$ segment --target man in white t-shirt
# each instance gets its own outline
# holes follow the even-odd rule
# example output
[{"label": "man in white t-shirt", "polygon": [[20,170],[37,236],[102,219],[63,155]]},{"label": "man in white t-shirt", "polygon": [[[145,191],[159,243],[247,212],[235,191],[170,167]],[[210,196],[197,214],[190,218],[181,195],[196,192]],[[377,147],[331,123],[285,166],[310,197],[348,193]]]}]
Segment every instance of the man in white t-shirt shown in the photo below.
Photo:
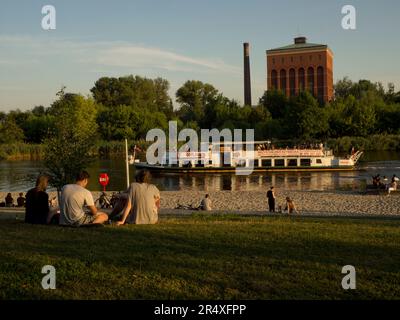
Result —
[{"label": "man in white t-shirt", "polygon": [[158,222],[158,211],[160,207],[160,193],[157,187],[150,183],[151,177],[150,172],[146,170],[140,170],[136,176],[136,182],[131,184],[128,193],[128,198],[121,220],[117,221],[116,225],[122,225],[126,223],[131,224],[154,224]]},{"label": "man in white t-shirt", "polygon": [[86,189],[90,176],[86,171],[83,171],[78,174],[75,184],[69,184],[64,186],[61,192],[60,207],[60,225],[67,225],[78,226],[90,224],[101,224],[108,221],[108,215],[102,212],[98,212],[94,202],[93,197],[90,191]]}]

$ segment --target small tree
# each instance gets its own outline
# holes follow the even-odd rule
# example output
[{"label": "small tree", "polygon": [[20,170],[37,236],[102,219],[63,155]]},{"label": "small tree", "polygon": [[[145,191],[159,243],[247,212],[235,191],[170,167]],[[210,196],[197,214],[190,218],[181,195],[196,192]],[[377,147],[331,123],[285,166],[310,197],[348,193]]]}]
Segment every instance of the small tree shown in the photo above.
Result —
[{"label": "small tree", "polygon": [[54,117],[54,129],[50,136],[44,140],[45,150],[44,163],[51,177],[52,184],[59,192],[63,185],[73,182],[77,173],[88,166],[93,160],[91,152],[96,142],[97,123],[96,125],[97,108],[95,102],[90,98],[86,98],[80,95],[70,94],[66,94],[61,90],[58,100],[54,102],[49,111]]}]

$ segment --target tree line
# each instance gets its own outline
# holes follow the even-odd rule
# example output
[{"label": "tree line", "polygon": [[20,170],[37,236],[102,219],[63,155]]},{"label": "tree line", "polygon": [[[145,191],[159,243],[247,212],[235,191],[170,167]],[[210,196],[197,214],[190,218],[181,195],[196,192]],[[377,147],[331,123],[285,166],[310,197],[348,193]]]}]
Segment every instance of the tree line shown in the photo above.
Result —
[{"label": "tree line", "polygon": [[[66,93],[64,87],[57,95],[56,101],[49,107],[37,106],[27,111],[14,110],[7,113],[0,111],[0,144],[11,144],[21,142],[32,144],[41,144],[49,139],[56,137],[60,127],[60,121],[76,128],[74,135],[90,133],[92,141],[111,141],[124,139],[137,140],[145,139],[147,131],[153,128],[168,129],[168,121],[173,120],[178,121],[178,128],[209,129],[215,128],[244,129],[254,128],[256,140],[273,139],[281,139],[301,141],[324,141],[345,136],[367,138],[372,135],[400,135],[400,92],[396,92],[391,83],[386,90],[381,84],[365,80],[354,82],[345,77],[335,84],[335,99],[331,102],[322,104],[306,90],[296,96],[288,98],[280,91],[266,91],[256,106],[244,106],[235,100],[228,98],[211,84],[193,80],[185,82],[177,91],[174,98],[178,107],[173,108],[173,100],[168,93],[170,86],[168,81],[160,78],[150,79],[138,76],[127,76],[117,78],[105,77],[98,79],[91,91],[91,95],[86,97],[79,94]],[[75,110],[76,114],[64,114],[68,109]]]}]

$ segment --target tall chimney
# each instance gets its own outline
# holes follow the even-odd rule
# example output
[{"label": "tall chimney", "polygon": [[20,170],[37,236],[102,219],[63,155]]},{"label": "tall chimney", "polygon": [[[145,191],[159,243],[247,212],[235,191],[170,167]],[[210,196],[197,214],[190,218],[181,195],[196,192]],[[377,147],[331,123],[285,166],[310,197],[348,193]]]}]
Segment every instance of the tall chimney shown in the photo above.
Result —
[{"label": "tall chimney", "polygon": [[251,92],[250,69],[250,52],[249,43],[245,43],[243,44],[244,50],[244,104],[247,105],[251,106],[252,105]]}]

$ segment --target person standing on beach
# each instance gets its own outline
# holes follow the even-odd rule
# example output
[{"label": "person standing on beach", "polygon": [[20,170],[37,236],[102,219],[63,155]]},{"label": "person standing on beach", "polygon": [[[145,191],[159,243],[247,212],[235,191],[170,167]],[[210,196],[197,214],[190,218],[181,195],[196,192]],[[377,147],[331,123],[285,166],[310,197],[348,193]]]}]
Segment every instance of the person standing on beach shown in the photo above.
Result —
[{"label": "person standing on beach", "polygon": [[275,212],[275,199],[276,199],[274,191],[274,188],[273,185],[267,193],[267,196],[269,208],[269,212]]}]

